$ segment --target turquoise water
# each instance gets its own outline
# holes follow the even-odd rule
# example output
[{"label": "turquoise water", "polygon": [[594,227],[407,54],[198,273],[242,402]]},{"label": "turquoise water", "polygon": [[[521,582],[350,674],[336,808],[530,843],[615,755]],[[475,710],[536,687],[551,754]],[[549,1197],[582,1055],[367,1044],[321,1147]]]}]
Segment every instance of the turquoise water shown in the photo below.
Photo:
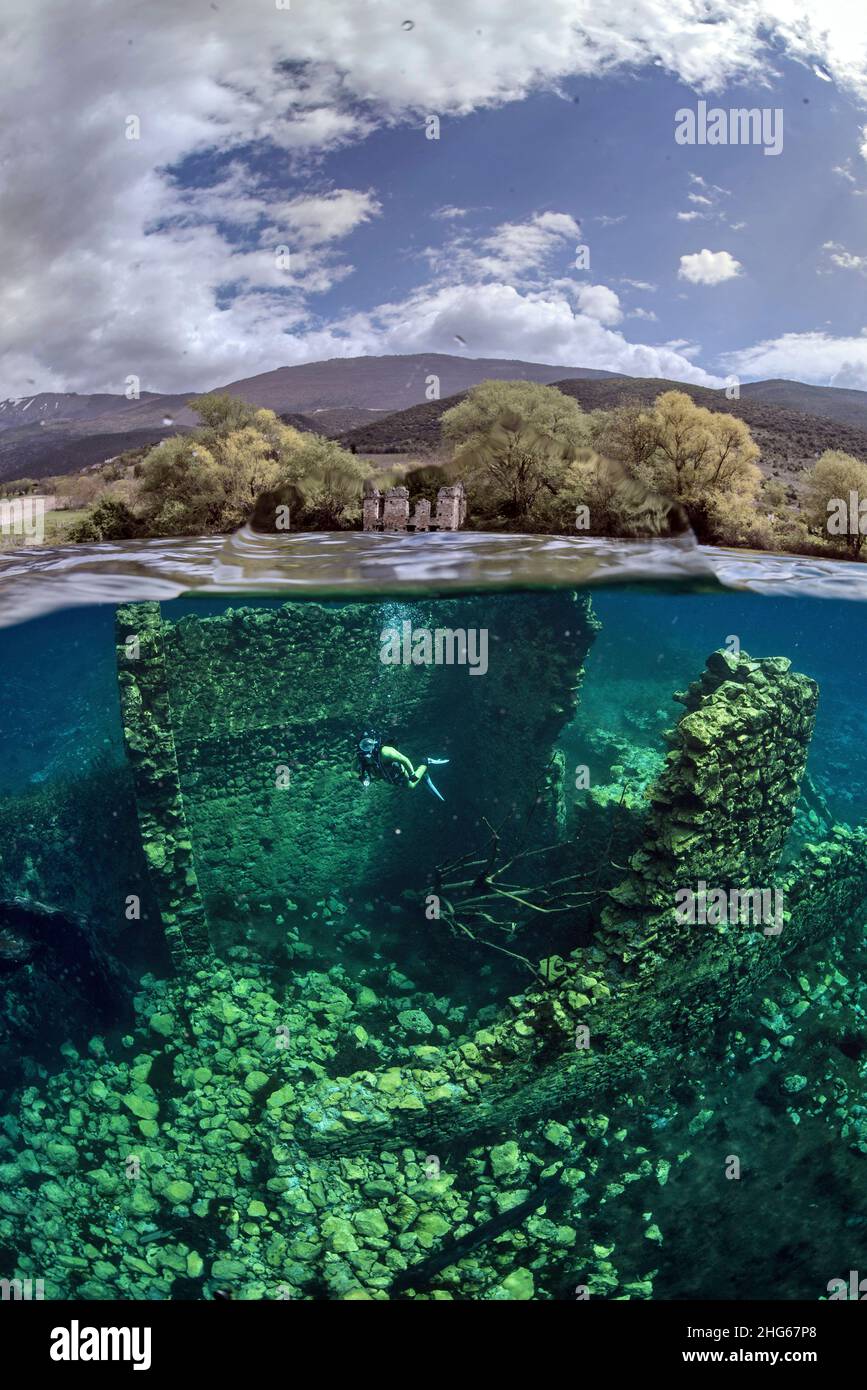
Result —
[{"label": "turquoise water", "polygon": [[[151,543],[120,556],[112,546],[8,560],[0,571],[3,753],[0,772],[0,1277],[43,1278],[47,1297],[336,1299],[821,1298],[866,1257],[865,954],[860,831],[867,822],[867,758],[861,733],[867,626],[856,567],[663,547],[456,536],[440,547],[371,537],[295,538],[287,550],[244,536],[233,542]],[[788,686],[773,687],[779,713],[751,743],[748,720],[701,756],[734,759],[723,800],[704,803],[732,865],[714,886],[782,888],[798,909],[777,942],[752,924],[617,954],[604,913],[647,852],[652,802],[685,709],[676,701],[720,649],[735,663],[725,702],[756,659],[782,657],[819,687],[815,723],[780,815],[783,846],[765,862],[751,774],[777,798],[776,768],[790,756]],[[458,666],[390,668],[381,661],[381,628],[483,627],[491,639],[485,675]],[[357,777],[356,742],[370,724],[415,763],[446,757],[431,773],[444,798]],[[115,644],[145,610],[156,615],[164,702]],[[737,878],[739,835],[766,878]],[[681,877],[711,861],[696,848],[677,861]],[[581,1022],[589,1019],[588,1057],[575,1059]],[[851,861],[844,892],[835,876],[843,845]],[[155,601],[119,622],[116,607]],[[192,948],[199,921],[208,945]]]}]

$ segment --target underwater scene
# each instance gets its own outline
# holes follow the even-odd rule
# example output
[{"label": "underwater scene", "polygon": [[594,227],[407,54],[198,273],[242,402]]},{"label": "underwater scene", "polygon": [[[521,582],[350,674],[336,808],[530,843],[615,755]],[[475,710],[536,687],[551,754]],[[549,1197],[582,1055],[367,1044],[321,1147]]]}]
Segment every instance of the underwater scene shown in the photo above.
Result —
[{"label": "underwater scene", "polygon": [[233,591],[141,597],[134,581],[19,615],[0,630],[0,1277],[39,1283],[46,1300],[784,1300],[847,1297],[849,1272],[867,1266],[867,941],[867,752],[863,735],[867,608],[840,593],[833,566],[813,566],[811,584],[761,584],[774,561],[741,557],[739,578],[615,573],[611,550],[595,576],[551,565],[548,584],[446,584],[412,568],[403,579],[265,594],[239,576]]}]

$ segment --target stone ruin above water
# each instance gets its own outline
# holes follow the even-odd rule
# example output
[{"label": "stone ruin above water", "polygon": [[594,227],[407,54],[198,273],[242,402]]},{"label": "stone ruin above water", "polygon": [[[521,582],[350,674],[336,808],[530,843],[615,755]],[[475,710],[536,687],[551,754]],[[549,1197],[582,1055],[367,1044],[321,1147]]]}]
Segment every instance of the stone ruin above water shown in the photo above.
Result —
[{"label": "stone ruin above water", "polygon": [[466,494],[463,484],[459,483],[438,489],[435,512],[428,498],[419,498],[410,516],[409,490],[404,486],[394,486],[384,493],[375,488],[363,497],[363,531],[403,532],[407,531],[422,532],[434,530],[458,530],[465,522],[467,509]]}]

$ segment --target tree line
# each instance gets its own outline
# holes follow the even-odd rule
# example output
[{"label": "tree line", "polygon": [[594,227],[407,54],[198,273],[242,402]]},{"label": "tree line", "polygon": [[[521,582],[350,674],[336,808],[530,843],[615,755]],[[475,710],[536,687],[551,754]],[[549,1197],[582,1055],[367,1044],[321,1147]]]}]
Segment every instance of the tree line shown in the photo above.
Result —
[{"label": "tree line", "polygon": [[283,529],[341,529],[359,525],[364,487],[404,482],[412,498],[435,498],[438,486],[463,479],[470,497],[470,524],[478,529],[576,533],[622,538],[678,528],[678,518],[705,543],[811,553],[845,553],[858,558],[864,539],[857,524],[828,524],[854,494],[867,504],[867,464],[841,451],[827,451],[805,475],[799,499],[779,480],[765,478],[758,467],[759,449],[746,423],[732,414],[697,405],[685,391],[664,391],[651,406],[627,400],[614,410],[584,411],[575,399],[555,388],[525,381],[485,381],[441,417],[441,458],[402,470],[379,471],[330,438],[298,431],[271,412],[224,393],[211,393],[189,402],[199,419],[198,428],[79,475],[51,480],[60,495],[87,508],[68,538],[87,541],[226,533],[249,521],[259,498],[279,499]]}]

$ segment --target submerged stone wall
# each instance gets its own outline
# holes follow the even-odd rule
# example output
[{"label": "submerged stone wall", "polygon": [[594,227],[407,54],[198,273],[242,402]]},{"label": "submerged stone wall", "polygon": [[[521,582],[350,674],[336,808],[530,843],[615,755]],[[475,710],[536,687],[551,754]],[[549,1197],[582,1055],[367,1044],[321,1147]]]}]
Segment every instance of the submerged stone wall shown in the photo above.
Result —
[{"label": "submerged stone wall", "polygon": [[[320,1081],[301,1096],[286,1091],[268,1117],[280,1142],[350,1153],[374,1142],[386,1147],[417,1139],[436,1145],[552,1112],[571,1114],[600,1094],[657,1070],[677,1068],[735,1006],[743,1003],[791,949],[826,934],[829,922],[853,921],[867,894],[867,834],[838,825],[826,842],[808,846],[784,872],[778,868],[812,731],[817,695],[815,682],[790,672],[788,660],[732,660],[719,652],[683,698],[688,711],[670,737],[669,765],[653,787],[644,836],[592,948],[572,952],[556,981],[512,999],[499,1022],[455,1049],[419,1045],[417,1068],[395,1068]],[[785,903],[785,925],[780,935],[766,935],[760,925],[729,924],[722,930],[696,925],[663,934],[670,923],[675,887],[705,875],[710,886],[761,886],[772,874]]]},{"label": "submerged stone wall", "polygon": [[[557,735],[574,710],[583,662],[596,630],[588,600],[564,593],[322,605],[310,602],[233,608],[218,616],[165,619],[154,605],[134,605],[119,614],[119,666],[127,743],[137,782],[143,837],[173,927],[187,891],[184,934],[198,941],[201,903],[207,915],[277,918],[300,898],[313,902],[337,889],[363,894],[424,884],[433,865],[468,848],[468,837],[484,838],[483,816],[498,824],[512,814],[517,825],[541,798],[534,821],[539,835],[553,835],[557,812],[549,768]],[[487,673],[472,676],[468,665],[385,665],[380,658],[384,628],[483,629],[488,633]],[[451,760],[434,774],[446,800],[438,803],[426,788],[360,787],[355,764],[356,741],[371,726],[417,763],[432,755]],[[126,658],[129,637],[141,637],[137,659]],[[419,930],[429,930],[419,898]]]},{"label": "submerged stone wall", "polygon": [[815,721],[819,690],[814,680],[791,672],[788,658],[750,659],[747,653],[713,652],[700,679],[675,697],[688,711],[665,737],[669,743],[668,766],[649,789],[650,807],[641,848],[631,857],[629,874],[613,892],[614,903],[603,913],[603,939],[629,969],[649,970],[657,956],[671,956],[691,948],[696,936],[693,927],[679,923],[675,915],[675,892],[705,883],[709,889],[772,889],[771,879],[791,829]]},{"label": "submerged stone wall", "polygon": [[158,905],[165,935],[176,968],[185,970],[209,954],[207,928],[181,793],[167,682],[162,627],[157,603],[143,603],[119,608],[116,619],[118,672],[124,739],[134,778],[136,803],[144,853]]}]

